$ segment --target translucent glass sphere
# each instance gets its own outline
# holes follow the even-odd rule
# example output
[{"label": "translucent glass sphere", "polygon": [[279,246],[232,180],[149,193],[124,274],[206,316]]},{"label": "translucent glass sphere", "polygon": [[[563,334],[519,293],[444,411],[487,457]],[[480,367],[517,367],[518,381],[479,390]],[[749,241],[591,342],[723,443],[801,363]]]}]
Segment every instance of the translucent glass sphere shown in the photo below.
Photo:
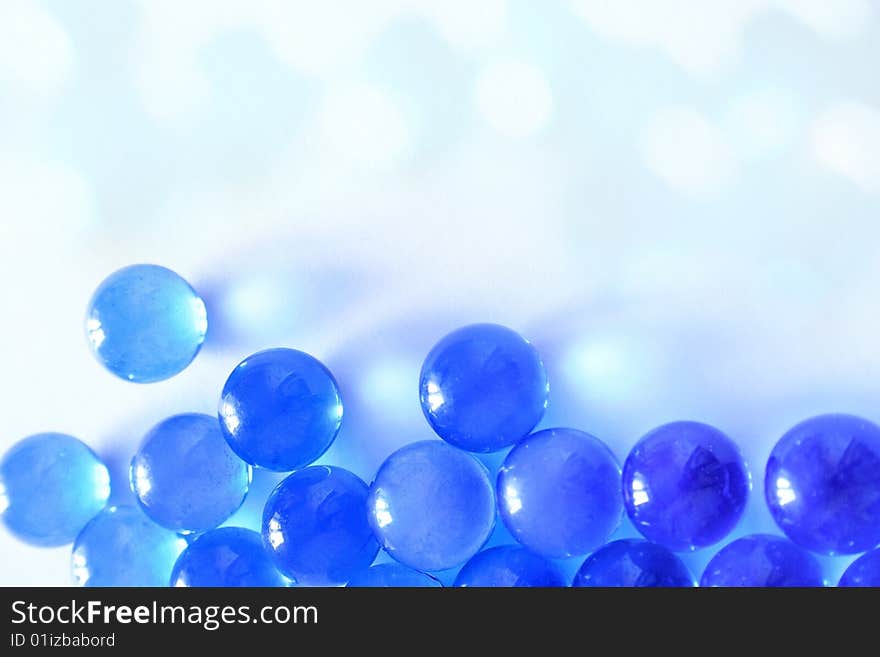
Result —
[{"label": "translucent glass sphere", "polygon": [[284,587],[289,583],[276,568],[268,552],[264,547],[259,533],[239,527],[222,527],[198,536],[178,557],[171,574],[170,585],[177,587]]},{"label": "translucent glass sphere", "polygon": [[622,515],[622,502],[620,492],[620,468],[614,456],[605,444],[589,434],[572,429],[561,428],[536,432],[518,444],[507,456],[496,479],[499,515],[516,540],[537,554],[552,558],[560,558],[583,555],[604,544],[618,526]]},{"label": "translucent glass sphere", "polygon": [[648,539],[676,551],[691,550],[711,545],[723,539],[736,525],[744,512],[750,488],[750,477],[742,456],[736,444],[716,428],[698,422],[673,422],[654,429],[641,439],[631,451],[623,466],[623,491],[627,512],[635,527]]},{"label": "translucent glass sphere", "polygon": [[572,586],[577,587],[691,587],[696,586],[696,581],[682,561],[675,554],[665,547],[640,539],[624,539],[609,543],[590,555],[584,562],[575,576]]},{"label": "translucent glass sphere", "polygon": [[410,568],[398,563],[376,564],[354,576],[348,583],[347,587],[370,587],[374,588],[391,587],[420,588],[425,587],[442,587],[441,582],[432,576]]},{"label": "translucent glass sphere", "polygon": [[96,290],[89,304],[86,319],[87,336],[95,356],[109,371],[123,379],[139,383],[148,383],[167,379],[186,368],[199,351],[207,332],[207,313],[203,301],[188,283],[173,271],[156,265],[140,264],[124,268],[110,275]]},{"label": "translucent glass sphere", "polygon": [[251,480],[251,467],[234,453],[225,440],[217,417],[192,413],[174,416],[163,420],[146,435],[132,460],[130,470],[131,487],[146,514],[157,523],[169,529],[184,533],[205,531],[216,527],[233,514],[242,504],[247,494]]},{"label": "translucent glass sphere", "polygon": [[386,551],[399,562],[418,570],[437,571],[458,566],[478,552],[490,535],[495,523],[495,500],[487,469],[472,456],[440,441],[423,441],[407,445],[390,455],[380,467],[371,486],[368,500],[369,520],[375,534]]},{"label": "translucent glass sphere", "polygon": [[800,423],[785,434],[774,447],[765,469],[765,495],[768,506],[777,524],[794,542],[815,552],[826,554],[852,554],[865,551],[880,544],[880,427],[859,417],[833,414],[815,417]]},{"label": "translucent glass sphere", "polygon": [[186,547],[186,541],[180,536],[155,524],[144,515],[139,508],[131,506],[108,507],[90,521],[79,534],[74,545],[72,555],[72,572],[75,583],[80,586],[99,587],[167,587],[172,569],[179,555]]},{"label": "translucent glass sphere", "polygon": [[700,587],[816,587],[825,586],[821,565],[811,554],[785,538],[770,535],[756,534],[737,539],[720,550],[706,566],[700,582]]},{"label": "translucent glass sphere", "polygon": [[467,562],[456,577],[455,586],[462,587],[565,587],[566,583],[561,571],[556,565],[546,559],[519,546],[506,545],[493,547],[478,553]]},{"label": "translucent glass sphere", "polygon": [[0,461],[0,511],[4,523],[9,530],[23,541],[40,546],[56,546],[71,543],[86,523],[105,506],[110,493],[110,479],[108,469],[86,445],[72,436],[56,433],[44,433],[28,437],[13,445]]},{"label": "translucent glass sphere", "polygon": [[840,578],[838,586],[843,587],[880,587],[880,548],[875,548],[856,559],[846,570]]},{"label": "translucent glass sphere", "polygon": [[477,324],[458,329],[445,337],[433,347],[423,364],[420,380],[420,395],[423,412],[438,435],[450,444],[471,452],[492,452],[514,444],[528,434],[542,418],[548,402],[549,385],[544,367],[536,350],[518,334],[508,328],[491,324]]},{"label": "translucent glass sphere", "polygon": [[360,478],[345,469],[326,466],[311,466],[290,475],[275,488],[265,505],[262,529],[263,540],[277,567],[298,585],[311,586],[335,586],[347,583],[351,577],[365,569],[373,562],[379,548],[367,521],[366,502],[368,487]]},{"label": "translucent glass sphere", "polygon": [[328,369],[316,359],[301,351],[280,348],[259,352],[242,361],[231,373],[223,389],[219,413],[227,440],[234,451],[248,463],[276,471],[289,471],[303,467],[317,460],[332,444],[340,428],[343,412],[343,406],[336,381]]}]

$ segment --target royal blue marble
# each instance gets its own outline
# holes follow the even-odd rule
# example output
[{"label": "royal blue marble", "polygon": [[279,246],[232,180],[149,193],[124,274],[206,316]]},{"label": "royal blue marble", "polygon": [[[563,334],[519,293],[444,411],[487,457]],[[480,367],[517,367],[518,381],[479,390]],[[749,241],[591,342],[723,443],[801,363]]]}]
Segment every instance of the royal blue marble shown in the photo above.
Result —
[{"label": "royal blue marble", "polygon": [[560,570],[554,563],[519,546],[504,545],[490,548],[478,553],[467,562],[457,575],[454,585],[458,587],[565,587],[566,583]]},{"label": "royal blue marble", "polygon": [[370,587],[374,588],[395,587],[418,588],[425,587],[442,587],[441,582],[432,576],[410,568],[398,563],[386,563],[374,565],[356,575],[348,582],[347,587]]},{"label": "royal blue marble", "polygon": [[700,581],[700,587],[820,587],[825,585],[821,566],[811,554],[785,538],[770,535],[756,534],[737,539],[720,550],[708,563]]},{"label": "royal blue marble", "polygon": [[163,587],[168,585],[169,577],[176,560],[187,544],[182,537],[153,523],[135,506],[120,506],[105,509],[87,524],[76,539],[72,554],[72,572],[75,583],[80,586],[101,587]]},{"label": "royal blue marble", "polygon": [[880,587],[880,548],[875,548],[856,559],[846,570],[840,578],[838,586],[843,587]]},{"label": "royal blue marble", "polygon": [[477,324],[458,329],[440,340],[429,353],[422,367],[420,381],[421,405],[426,418],[439,436],[453,445],[471,452],[492,452],[514,444],[528,434],[540,420],[547,406],[549,389],[546,372],[537,351],[522,337],[506,327],[489,324]]},{"label": "royal blue marble", "polygon": [[88,306],[86,321],[87,336],[97,358],[109,371],[123,379],[138,383],[148,383],[167,379],[186,368],[199,351],[207,331],[207,313],[203,301],[187,282],[171,270],[155,265],[142,264],[129,266],[110,275],[96,290]]},{"label": "royal blue marble", "polygon": [[696,587],[696,581],[683,562],[667,548],[641,539],[624,539],[612,542],[602,547],[586,559],[576,574],[572,586],[578,587]]},{"label": "royal blue marble", "polygon": [[507,456],[498,474],[497,489],[499,513],[504,523],[517,541],[538,554],[552,558],[560,558],[583,555],[604,544],[619,524],[623,512],[620,491],[620,467],[608,447],[591,435],[572,429],[560,428],[539,431],[519,443]]},{"label": "royal blue marble", "polygon": [[72,436],[56,433],[44,433],[28,437],[13,445],[0,461],[0,511],[4,525],[21,540],[37,546],[56,546],[71,543],[85,524],[104,507],[110,493],[110,479],[108,469],[86,445]]},{"label": "royal blue marble", "polygon": [[432,440],[409,444],[390,455],[380,467],[371,486],[368,501],[369,521],[380,543],[394,559],[417,570],[436,571],[459,566],[478,552],[490,535],[495,523],[495,502],[492,486],[486,468],[472,456],[441,441]]},{"label": "royal blue marble", "polygon": [[170,585],[176,587],[285,587],[289,582],[276,568],[268,552],[264,547],[259,533],[239,527],[222,527],[198,536],[178,557],[171,574]]},{"label": "royal blue marble", "polygon": [[801,546],[822,554],[852,554],[865,551],[880,544],[880,427],[864,419],[850,415],[832,414],[808,419],[788,431],[776,444],[768,461],[765,473],[765,493],[766,501],[776,522],[786,535]]},{"label": "royal blue marble", "polygon": [[342,421],[343,407],[337,384],[329,370],[311,355],[291,349],[279,348],[259,352],[242,361],[231,373],[223,389],[219,411],[226,438],[233,450],[249,463],[275,471],[289,471],[303,467],[315,461],[330,447],[338,432]]},{"label": "royal blue marble", "polygon": [[716,428],[696,422],[673,422],[654,429],[641,439],[631,451],[623,467],[623,491],[627,512],[635,527],[648,539],[676,551],[692,550],[711,545],[723,539],[736,525],[744,512],[750,488],[750,477],[744,460],[736,444]]},{"label": "royal blue marble", "polygon": [[145,436],[131,462],[130,471],[131,487],[146,514],[163,527],[182,533],[199,532],[217,527],[238,509],[246,497],[251,480],[251,467],[234,453],[225,440],[217,418],[209,415],[191,413],[170,417],[159,423]]},{"label": "royal blue marble", "polygon": [[311,466],[290,475],[275,488],[265,505],[262,526],[263,541],[278,568],[298,585],[311,586],[333,586],[342,585],[373,562],[379,548],[367,521],[366,505],[368,487],[360,478],[345,469],[327,466]]}]

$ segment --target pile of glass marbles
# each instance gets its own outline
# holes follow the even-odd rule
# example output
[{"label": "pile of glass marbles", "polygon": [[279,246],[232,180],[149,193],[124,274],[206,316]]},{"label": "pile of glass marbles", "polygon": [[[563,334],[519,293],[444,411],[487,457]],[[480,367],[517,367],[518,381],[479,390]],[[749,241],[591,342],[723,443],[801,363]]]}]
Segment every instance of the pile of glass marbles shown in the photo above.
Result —
[{"label": "pile of glass marbles", "polygon": [[[440,439],[409,444],[387,457],[369,484],[341,467],[312,465],[332,444],[344,418],[337,380],[322,363],[302,351],[280,348],[255,353],[233,368],[223,388],[217,417],[190,413],[161,420],[143,439],[130,464],[130,484],[138,505],[107,506],[110,490],[108,469],[85,444],[68,435],[45,433],[22,439],[0,461],[0,506],[7,529],[32,545],[57,546],[72,543],[72,571],[77,584],[92,586],[441,586],[432,573],[460,567],[455,586],[567,586],[556,559],[584,557],[572,587],[691,587],[698,581],[676,554],[721,544],[738,523],[751,490],[751,477],[737,445],[718,429],[696,422],[674,422],[654,429],[635,444],[622,467],[600,439],[572,427],[534,431],[548,405],[549,387],[543,363],[532,345],[512,330],[495,324],[462,327],[441,339],[425,358],[418,384],[423,415]],[[765,467],[764,498],[782,534],[745,536],[720,547],[698,580],[701,586],[824,586],[818,555],[860,554],[840,580],[840,586],[880,586],[880,427],[850,415],[824,415],[803,421],[780,438]],[[183,370],[197,354],[208,330],[206,307],[192,287],[175,273],[154,265],[136,265],[111,274],[95,292],[87,312],[86,331],[95,356],[114,375],[138,383],[161,381]],[[254,467],[292,473],[280,482],[265,502],[261,532],[221,525],[239,508],[248,493]],[[474,455],[511,448],[494,479]],[[483,549],[499,516],[517,543]],[[644,539],[609,540],[625,512]],[[394,560],[373,566],[380,549]]]}]

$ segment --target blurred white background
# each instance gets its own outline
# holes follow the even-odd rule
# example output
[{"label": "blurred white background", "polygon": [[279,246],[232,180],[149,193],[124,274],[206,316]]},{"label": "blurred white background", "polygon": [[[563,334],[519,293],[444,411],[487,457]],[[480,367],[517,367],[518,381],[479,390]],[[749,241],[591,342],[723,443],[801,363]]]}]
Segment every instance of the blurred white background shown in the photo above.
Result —
[{"label": "blurred white background", "polygon": [[[756,484],[748,515],[736,534],[774,529],[763,504],[762,467],[775,440],[796,421],[819,412],[844,411],[880,420],[880,75],[880,6],[871,0],[575,0],[571,2],[387,0],[318,3],[246,0],[1,0],[0,5],[0,336],[1,451],[25,435],[48,430],[70,432],[92,445],[112,465],[115,501],[127,500],[125,468],[139,438],[165,415],[186,411],[213,412],[225,377],[239,359],[260,348],[282,345],[305,349],[325,361],[341,381],[346,404],[345,427],[324,461],[346,465],[367,480],[395,446],[431,435],[418,407],[417,368],[435,340],[462,323],[494,320],[519,330],[540,348],[551,376],[551,407],[542,426],[572,425],[605,439],[623,461],[631,444],[655,425],[680,418],[714,423],[743,445]],[[116,379],[91,358],[81,323],[90,292],[110,271],[133,262],[154,262],[175,269],[194,284],[209,303],[211,336],[191,368],[165,383],[139,387]],[[0,529],[0,585],[68,584],[68,549],[31,549]],[[253,495],[232,523],[252,526],[274,478],[259,473]],[[711,551],[687,557],[698,575]],[[825,560],[833,580],[847,560]]]}]

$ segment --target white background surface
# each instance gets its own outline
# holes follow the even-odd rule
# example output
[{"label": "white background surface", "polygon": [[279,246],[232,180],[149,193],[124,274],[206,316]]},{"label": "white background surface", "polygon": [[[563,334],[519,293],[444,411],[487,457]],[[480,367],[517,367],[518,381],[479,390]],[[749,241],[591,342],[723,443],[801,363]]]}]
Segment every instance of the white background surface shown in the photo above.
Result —
[{"label": "white background surface", "polygon": [[[125,468],[139,437],[168,413],[214,410],[225,377],[239,359],[260,348],[283,345],[312,351],[338,374],[346,401],[345,428],[324,461],[345,464],[367,480],[391,448],[431,435],[418,407],[417,368],[434,341],[461,323],[495,320],[520,330],[540,348],[551,376],[552,401],[544,426],[572,425],[605,439],[621,460],[637,438],[660,422],[693,418],[718,425],[742,445],[758,485],[739,533],[774,530],[762,501],[763,464],[775,440],[794,422],[818,412],[845,411],[880,420],[880,316],[877,302],[880,225],[880,16],[869,0],[580,1],[571,3],[398,1],[336,3],[5,0],[0,5],[0,358],[0,450],[31,433],[55,429],[79,436],[106,458],[114,471],[115,501],[127,500]],[[139,387],[116,379],[94,362],[83,338],[82,317],[92,290],[109,271],[136,261],[173,267],[208,299],[212,335],[191,368],[165,383]],[[0,585],[68,584],[68,548],[36,550],[0,531]],[[233,522],[252,526],[274,478],[258,475],[251,498]],[[687,557],[698,575],[713,550]],[[846,561],[827,562],[832,579]]]}]

